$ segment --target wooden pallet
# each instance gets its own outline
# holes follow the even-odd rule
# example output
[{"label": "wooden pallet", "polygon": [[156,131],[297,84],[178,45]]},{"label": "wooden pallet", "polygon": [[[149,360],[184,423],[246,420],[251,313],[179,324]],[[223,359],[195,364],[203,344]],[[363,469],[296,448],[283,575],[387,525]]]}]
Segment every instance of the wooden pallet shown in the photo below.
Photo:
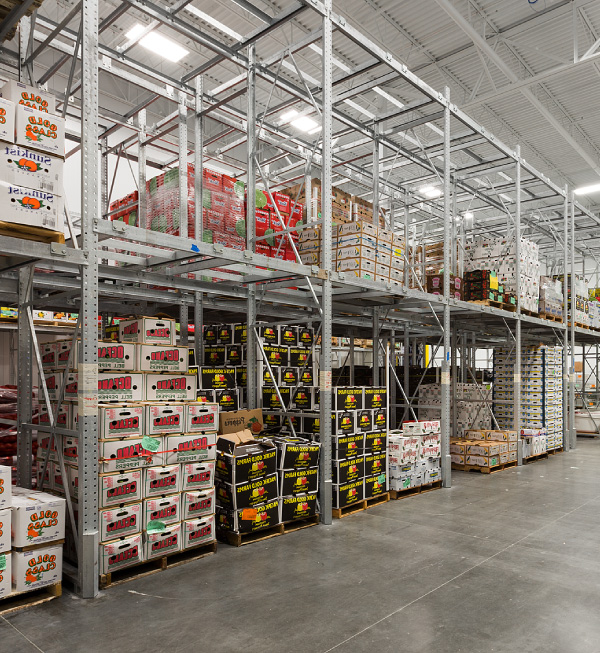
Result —
[{"label": "wooden pallet", "polygon": [[65,244],[65,237],[64,233],[43,228],[2,221],[0,221],[0,235],[3,236],[47,243],[56,243]]},{"label": "wooden pallet", "polygon": [[554,315],[546,314],[548,313],[541,312],[539,315],[540,318],[549,321],[551,321],[562,324],[563,320],[562,317],[558,317]]},{"label": "wooden pallet", "polygon": [[[588,325],[583,325],[585,324],[575,322],[575,327],[582,328],[582,329],[591,330],[590,326]],[[570,329],[573,323],[569,322],[567,324]]]},{"label": "wooden pallet", "polygon": [[563,452],[564,450],[563,446],[562,446],[551,449],[546,452],[550,455],[552,455]]},{"label": "wooden pallet", "polygon": [[221,541],[230,545],[238,547],[257,542],[260,542],[284,534],[284,525],[280,523],[270,528],[264,529],[250,533],[236,533],[217,529],[217,538]]},{"label": "wooden pallet", "polygon": [[317,514],[310,517],[303,519],[299,519],[286,522],[283,523],[284,531],[286,534],[314,526],[318,525],[320,522],[320,516],[321,515]]},{"label": "wooden pallet", "polygon": [[380,504],[388,502],[390,499],[389,491],[371,498],[357,501],[342,508],[333,508],[332,514],[333,518],[340,519],[363,511]]},{"label": "wooden pallet", "polygon": [[600,437],[600,433],[596,432],[591,432],[577,431],[576,434],[578,436],[590,438],[596,438]]},{"label": "wooden pallet", "polygon": [[473,472],[471,471],[487,474],[491,474],[499,472],[517,466],[517,461],[512,461],[510,462],[501,464],[490,467],[481,467],[481,466],[452,463],[451,468],[460,471]]},{"label": "wooden pallet", "polygon": [[31,607],[39,605],[60,597],[62,594],[62,584],[61,582],[29,591],[14,593],[5,597],[0,600],[0,615],[3,616]]},{"label": "wooden pallet", "polygon": [[392,490],[389,492],[391,500],[397,500],[412,496],[418,495],[424,493],[439,489],[442,487],[442,481],[438,481],[436,482],[423,485],[398,491]]},{"label": "wooden pallet", "polygon": [[539,317],[539,313],[522,308],[521,309],[521,313],[528,316],[535,317]]},{"label": "wooden pallet", "polygon": [[485,306],[497,308],[510,312],[516,312],[516,306],[508,303],[491,300],[472,300],[468,303]]},{"label": "wooden pallet", "polygon": [[105,589],[111,586],[117,585],[150,575],[161,572],[169,568],[176,567],[202,558],[217,552],[217,542],[214,541],[207,544],[153,559],[133,566],[113,571],[109,573],[100,575],[99,580],[100,589]]},{"label": "wooden pallet", "polygon": [[524,463],[531,462],[541,459],[548,458],[549,454],[549,452],[547,451],[542,453],[522,458]]}]

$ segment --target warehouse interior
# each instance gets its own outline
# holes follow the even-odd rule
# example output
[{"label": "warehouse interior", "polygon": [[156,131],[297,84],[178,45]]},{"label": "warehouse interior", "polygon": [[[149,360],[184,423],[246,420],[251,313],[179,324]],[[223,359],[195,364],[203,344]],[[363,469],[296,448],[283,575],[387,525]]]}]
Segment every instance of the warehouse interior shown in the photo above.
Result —
[{"label": "warehouse interior", "polygon": [[[173,650],[396,651],[597,651],[595,542],[600,491],[596,462],[600,454],[600,112],[600,4],[592,0],[348,0],[20,0],[6,0],[0,8],[0,431],[0,637],[10,651],[101,651],[109,625],[113,647],[133,652],[161,649],[167,637]],[[114,619],[123,610],[145,614],[141,621]]]}]

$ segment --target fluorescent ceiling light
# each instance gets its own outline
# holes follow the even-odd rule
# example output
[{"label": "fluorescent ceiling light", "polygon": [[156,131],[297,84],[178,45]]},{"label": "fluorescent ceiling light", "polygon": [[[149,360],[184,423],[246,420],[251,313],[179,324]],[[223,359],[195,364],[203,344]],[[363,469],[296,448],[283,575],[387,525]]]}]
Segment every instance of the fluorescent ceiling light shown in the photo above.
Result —
[{"label": "fluorescent ceiling light", "polygon": [[468,211],[464,213],[464,218],[467,220],[473,219],[474,217],[474,216],[473,212],[469,211]]},{"label": "fluorescent ceiling light", "polygon": [[282,123],[287,123],[289,122],[298,115],[298,111],[294,109],[291,109],[280,116],[280,119]]},{"label": "fluorescent ceiling light", "polygon": [[432,186],[422,186],[418,192],[425,197],[433,199],[441,196],[441,192],[440,188]]},{"label": "fluorescent ceiling light", "polygon": [[574,190],[574,194],[579,195],[584,195],[589,194],[600,191],[600,184],[595,184],[588,186],[579,188]]},{"label": "fluorescent ceiling light", "polygon": [[153,30],[140,38],[138,37],[145,32],[146,27],[140,24],[136,24],[126,35],[129,40],[135,42],[139,39],[140,45],[170,61],[177,62],[190,52],[170,39]]},{"label": "fluorescent ceiling light", "polygon": [[291,121],[291,125],[298,129],[302,131],[308,132],[318,127],[318,123],[310,117],[306,116],[301,116]]}]

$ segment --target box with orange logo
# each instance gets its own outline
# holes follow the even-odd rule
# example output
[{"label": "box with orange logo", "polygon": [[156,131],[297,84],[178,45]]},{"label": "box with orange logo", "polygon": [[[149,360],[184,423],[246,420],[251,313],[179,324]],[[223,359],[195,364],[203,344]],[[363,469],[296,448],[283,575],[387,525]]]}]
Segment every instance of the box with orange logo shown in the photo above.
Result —
[{"label": "box with orange logo", "polygon": [[333,507],[338,509],[364,499],[364,479],[361,478],[351,482],[343,484],[333,484],[332,488],[333,492]]},{"label": "box with orange logo", "polygon": [[63,196],[63,176],[64,162],[62,158],[39,152],[27,147],[23,147],[0,141],[0,178],[12,184],[42,191],[50,192],[60,196]]},{"label": "box with orange logo", "polygon": [[5,509],[0,511],[0,554],[11,550],[11,509]]},{"label": "box with orange logo", "polygon": [[1,97],[12,102],[16,105],[21,105],[35,109],[41,112],[54,114],[55,110],[55,96],[47,91],[28,85],[16,80],[7,80],[0,90]]},{"label": "box with orange logo", "polygon": [[29,188],[19,185],[12,184],[0,178],[0,208],[3,221],[48,229],[55,231],[63,231],[64,227],[63,211],[64,203],[62,197],[53,193]]},{"label": "box with orange logo", "polygon": [[27,551],[15,551],[11,554],[12,562],[12,581],[14,592],[20,592],[34,590],[48,585],[52,585],[60,582],[62,578],[62,545],[57,546],[47,545],[42,547]]},{"label": "box with orange logo", "polygon": [[280,496],[288,496],[309,493],[318,491],[318,487],[319,471],[318,467],[303,469],[290,469],[280,470]]},{"label": "box with orange logo", "polygon": [[10,550],[5,553],[0,554],[0,598],[4,598],[12,593],[12,559]]},{"label": "box with orange logo", "polygon": [[23,105],[15,105],[15,122],[16,144],[34,148],[63,158],[65,154],[65,119],[59,116],[45,113]]},{"label": "box with orange logo", "polygon": [[262,504],[255,505],[253,508],[243,508],[236,510],[230,510],[224,507],[218,506],[216,516],[216,524],[218,529],[240,533],[249,533],[272,527],[278,524],[280,519],[279,510],[279,498]]},{"label": "box with orange logo", "polygon": [[15,487],[13,491],[12,506],[12,546],[18,548],[47,543],[65,538],[65,499],[38,491]]},{"label": "box with orange logo", "polygon": [[0,466],[0,510],[11,506],[12,493],[11,476],[11,466]]},{"label": "box with orange logo", "polygon": [[310,492],[312,493],[301,494],[293,496],[283,496],[280,500],[280,522],[286,522],[311,517],[317,513],[317,506],[318,492]]},{"label": "box with orange logo", "polygon": [[4,98],[0,98],[0,139],[9,143],[14,143],[15,135],[15,126],[16,112],[15,105],[11,100]]},{"label": "box with orange logo", "polygon": [[217,455],[216,474],[223,482],[235,485],[254,481],[276,473],[277,459],[277,451],[272,442],[268,440],[256,441],[250,431],[247,429],[240,432],[220,435],[217,441]]},{"label": "box with orange logo", "polygon": [[270,501],[279,496],[278,487],[278,475],[274,473],[257,480],[247,482],[234,485],[217,480],[216,485],[216,492],[219,505],[234,510],[248,507],[252,507],[258,504]]}]

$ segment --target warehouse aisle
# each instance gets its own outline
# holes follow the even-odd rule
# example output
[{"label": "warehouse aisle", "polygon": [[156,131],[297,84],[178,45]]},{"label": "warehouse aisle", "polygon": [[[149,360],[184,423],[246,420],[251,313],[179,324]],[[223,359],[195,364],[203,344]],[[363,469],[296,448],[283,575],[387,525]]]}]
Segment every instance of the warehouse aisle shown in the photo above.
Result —
[{"label": "warehouse aisle", "polygon": [[314,653],[396,652],[425,653],[492,652],[597,653],[600,649],[599,595],[600,579],[600,440],[582,440],[575,452],[490,476],[455,473],[455,487],[384,505],[324,527],[313,528],[238,549],[222,546],[216,556],[112,588],[95,601],[84,601],[67,594],[57,601],[0,620],[0,650],[4,653],[126,651],[130,653],[154,651],[184,652],[287,651]]}]

